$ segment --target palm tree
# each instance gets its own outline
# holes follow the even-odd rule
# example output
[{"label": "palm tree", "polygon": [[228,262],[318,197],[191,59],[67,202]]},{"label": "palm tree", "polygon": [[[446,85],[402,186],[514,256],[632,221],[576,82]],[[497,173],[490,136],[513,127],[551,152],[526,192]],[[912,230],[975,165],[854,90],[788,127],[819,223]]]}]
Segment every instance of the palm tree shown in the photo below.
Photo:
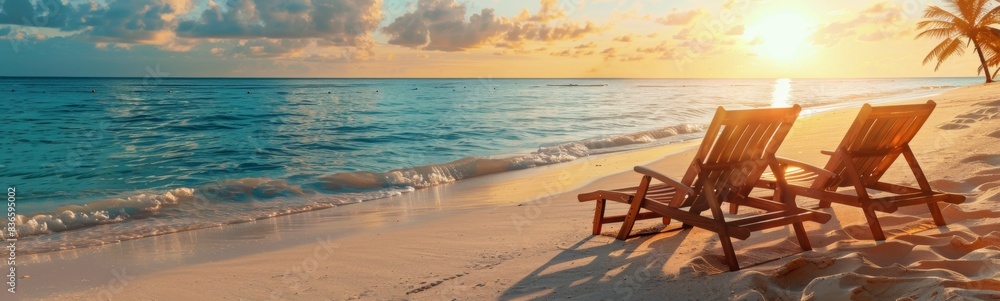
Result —
[{"label": "palm tree", "polygon": [[992,0],[944,0],[951,11],[933,5],[928,7],[923,15],[925,19],[917,24],[917,29],[922,31],[915,38],[931,37],[930,38],[945,39],[935,47],[931,51],[923,60],[923,65],[936,59],[937,63],[935,70],[936,72],[943,62],[953,56],[960,56],[964,54],[965,48],[972,44],[979,57],[981,64],[979,70],[985,74],[987,83],[993,82],[993,74],[989,73],[990,61],[997,56],[992,47],[999,40],[989,25],[1000,23],[1000,5],[989,10],[986,6]]},{"label": "palm tree", "polygon": [[992,28],[993,38],[992,43],[989,43],[986,48],[988,54],[987,65],[995,68],[992,76],[995,80],[1000,72],[1000,29]]}]

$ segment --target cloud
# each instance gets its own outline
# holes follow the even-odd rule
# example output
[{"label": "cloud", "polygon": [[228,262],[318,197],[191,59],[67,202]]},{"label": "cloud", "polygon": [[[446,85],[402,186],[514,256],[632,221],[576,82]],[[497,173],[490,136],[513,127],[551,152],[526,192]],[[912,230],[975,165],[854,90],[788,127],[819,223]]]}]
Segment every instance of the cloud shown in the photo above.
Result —
[{"label": "cloud", "polygon": [[429,50],[458,51],[477,47],[492,38],[508,30],[511,24],[509,20],[496,17],[493,9],[485,8],[478,14],[473,14],[466,23],[465,19],[466,7],[452,0],[422,0],[418,2],[416,11],[405,14],[383,28],[383,32],[390,36],[389,44]]},{"label": "cloud", "polygon": [[534,16],[527,16],[524,12],[518,17],[512,20],[505,17],[496,16],[493,9],[485,8],[465,20],[466,6],[453,0],[419,0],[414,11],[396,18],[393,22],[381,29],[389,38],[389,44],[426,50],[453,51],[461,51],[490,44],[500,47],[518,48],[525,41],[553,41],[577,39],[603,29],[588,21],[584,23],[568,22],[550,25],[550,21],[560,18],[562,14],[553,1],[542,0],[542,10]]},{"label": "cloud", "polygon": [[5,0],[0,8],[0,24],[14,24],[36,27],[55,28],[98,46],[111,44],[117,47],[140,44],[153,45],[167,51],[187,51],[202,43],[229,45],[235,47],[221,53],[259,57],[287,57],[303,51],[302,45],[315,48],[342,47],[355,47],[369,53],[374,45],[371,37],[382,18],[382,0],[232,0],[224,1],[224,7],[210,0],[203,11],[195,11],[195,0],[112,0],[74,5],[64,4],[60,1],[37,1],[33,6],[31,0]]},{"label": "cloud", "polygon": [[[572,57],[587,56],[592,55],[596,52],[594,50],[597,46],[597,44],[593,42],[578,45],[560,52],[552,52],[548,54],[552,56],[568,57]],[[545,48],[541,48],[537,51],[545,50]]]},{"label": "cloud", "polygon": [[197,38],[246,39],[323,39],[327,43],[338,46],[368,47],[371,42],[370,34],[376,30],[382,18],[381,0],[331,0],[319,1],[297,0],[274,1],[258,0],[228,0],[225,8],[212,3],[197,19],[180,22],[177,28],[177,35],[181,37]]},{"label": "cloud", "polygon": [[54,28],[66,32],[76,32],[91,42],[102,43],[154,44],[165,43],[173,37],[178,17],[190,11],[193,6],[192,0],[110,0],[103,6],[93,2],[74,6],[65,4],[61,1],[38,1],[34,4],[28,0],[8,0],[3,2],[0,23],[5,24],[14,24],[30,27]]},{"label": "cloud", "polygon": [[609,47],[600,52],[604,57],[606,61],[616,57],[617,55],[617,49],[613,47]]},{"label": "cloud", "polygon": [[70,26],[68,20],[73,16],[77,16],[83,7],[87,7],[91,4],[81,4],[76,7],[64,4],[62,1],[38,1],[34,4],[29,0],[5,0],[0,7],[0,24],[7,24],[27,26],[32,27],[65,28]]},{"label": "cloud", "polygon": [[557,20],[564,19],[566,14],[565,10],[558,6],[558,0],[541,0],[541,8],[539,12],[533,15],[529,13],[526,8],[522,10],[516,20],[521,21],[525,21],[540,22],[544,23]]},{"label": "cloud", "polygon": [[655,46],[651,47],[644,47],[646,48],[640,47],[636,48],[636,51],[640,53],[660,53],[665,52],[669,50],[666,42],[661,42],[661,43]]},{"label": "cloud", "polygon": [[557,56],[568,57],[573,56],[573,51],[567,49],[561,52],[553,52],[549,54],[553,56]]},{"label": "cloud", "polygon": [[514,23],[510,28],[503,36],[506,41],[514,42],[531,41],[540,41],[547,42],[578,39],[590,34],[602,31],[603,29],[589,21],[582,24],[577,22],[567,22],[554,26],[550,26],[546,24],[530,23]]},{"label": "cloud", "polygon": [[823,46],[833,46],[845,39],[853,38],[860,41],[878,41],[899,38],[907,35],[910,31],[910,27],[905,22],[902,7],[884,2],[880,2],[853,14],[851,18],[820,25],[810,38],[815,44]]},{"label": "cloud", "polygon": [[635,54],[627,56],[621,58],[620,61],[623,62],[630,62],[641,61],[645,59],[645,57],[639,54]]},{"label": "cloud", "polygon": [[613,41],[622,42],[630,42],[633,40],[633,36],[630,34],[626,35],[625,35],[617,37],[614,38]]},{"label": "cloud", "polygon": [[686,25],[692,23],[696,19],[702,16],[705,16],[709,13],[703,9],[698,9],[686,11],[680,11],[675,8],[669,13],[665,16],[656,19],[656,22],[664,25],[671,26],[677,26]]},{"label": "cloud", "polygon": [[189,0],[142,0],[136,1],[121,0],[109,2],[106,7],[80,12],[70,20],[71,24],[67,24],[67,29],[87,29],[83,34],[91,40],[97,42],[136,44],[159,44],[168,43],[174,36],[173,30],[176,26],[178,16],[185,14],[193,8],[193,3]]},{"label": "cloud", "polygon": [[737,36],[739,35],[743,35],[745,31],[745,27],[742,25],[738,25],[729,29],[725,34],[728,35],[733,35]]},{"label": "cloud", "polygon": [[266,58],[272,58],[290,56],[305,56],[304,50],[311,46],[315,46],[315,42],[311,39],[251,39],[249,40],[239,40],[230,42],[220,50],[213,49],[213,53],[217,55],[237,57]]},{"label": "cloud", "polygon": [[30,20],[35,18],[35,9],[33,4],[28,0],[5,0],[0,8],[0,23],[5,24],[23,24],[24,20]]},{"label": "cloud", "polygon": [[726,10],[743,12],[749,9],[754,5],[761,3],[764,0],[727,0],[722,4],[722,8]]}]

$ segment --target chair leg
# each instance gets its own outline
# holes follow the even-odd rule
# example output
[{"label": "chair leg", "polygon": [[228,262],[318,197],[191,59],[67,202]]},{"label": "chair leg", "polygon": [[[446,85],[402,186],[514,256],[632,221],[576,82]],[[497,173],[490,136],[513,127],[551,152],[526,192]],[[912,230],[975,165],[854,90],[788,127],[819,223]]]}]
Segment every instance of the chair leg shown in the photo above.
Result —
[{"label": "chair leg", "polygon": [[726,235],[720,233],[719,238],[722,245],[723,250],[725,257],[726,262],[730,269],[730,271],[736,271],[740,270],[732,243],[731,238]]},{"label": "chair leg", "polygon": [[739,205],[731,202],[730,204],[729,213],[732,214],[738,214],[738,209]]},{"label": "chair leg", "polygon": [[830,208],[831,206],[831,202],[829,201],[822,201],[822,199],[819,203],[818,208]]},{"label": "chair leg", "polygon": [[928,202],[928,206],[931,214],[934,221],[937,226],[942,226],[946,225],[945,221],[939,207],[937,203],[932,201],[933,202]]},{"label": "chair leg", "polygon": [[603,223],[603,219],[605,214],[606,199],[601,199],[596,201],[595,214],[593,224],[593,235],[599,235],[601,232]]},{"label": "chair leg", "polygon": [[870,226],[875,241],[884,241],[886,238],[881,228],[880,224],[874,211],[870,206],[864,206],[863,209],[866,218]]},{"label": "chair leg", "polygon": [[812,250],[811,244],[809,240],[803,225],[800,221],[796,223],[792,224],[798,240],[800,246],[802,250],[807,251]]},{"label": "chair leg", "polygon": [[671,220],[671,218],[667,217],[663,217],[662,220],[663,225],[665,226],[669,225],[669,224]]},{"label": "chair leg", "polygon": [[[691,203],[689,210],[689,212],[695,215],[700,215],[703,210],[697,207],[699,206],[696,205],[700,204],[696,201]],[[694,227],[694,226],[687,223],[683,223],[682,225],[682,229],[690,229]]]},{"label": "chair leg", "polygon": [[636,220],[639,212],[641,208],[641,204],[643,201],[643,199],[637,199],[639,200],[634,200],[624,220],[618,235],[617,236],[617,240],[626,240],[630,234]]}]

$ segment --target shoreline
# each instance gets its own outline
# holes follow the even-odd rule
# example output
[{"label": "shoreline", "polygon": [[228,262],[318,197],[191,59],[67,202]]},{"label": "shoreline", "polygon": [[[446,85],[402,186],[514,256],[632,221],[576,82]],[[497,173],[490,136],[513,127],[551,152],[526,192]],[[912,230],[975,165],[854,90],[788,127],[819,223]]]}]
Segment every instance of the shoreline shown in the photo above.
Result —
[{"label": "shoreline", "polygon": [[[114,271],[97,276],[90,272],[101,268],[78,263],[123,261],[119,265],[130,267],[119,270],[117,274],[128,272],[130,277],[168,269],[178,262],[161,263],[156,261],[171,259],[175,260],[183,253],[183,264],[199,264],[273,251],[314,243],[319,239],[327,240],[363,235],[373,228],[385,227],[394,228],[419,224],[458,212],[480,211],[513,204],[517,198],[504,199],[501,192],[490,192],[493,196],[481,199],[482,191],[498,186],[524,185],[524,179],[545,178],[556,184],[530,192],[532,200],[549,197],[555,193],[585,185],[596,179],[585,176],[569,176],[567,171],[584,169],[590,162],[621,161],[616,155],[631,154],[630,159],[637,157],[652,161],[666,153],[676,153],[697,145],[700,139],[693,139],[648,148],[589,156],[573,161],[475,177],[456,182],[421,189],[395,196],[322,210],[316,210],[247,222],[139,238],[110,244],[60,251],[20,255],[19,262],[31,279],[49,279],[61,285],[43,288],[51,293],[73,291],[73,289],[87,288],[86,283],[105,283],[116,279]],[[173,258],[137,258],[120,256],[133,253],[137,255],[155,254]],[[608,175],[622,172],[610,166],[597,171]],[[55,273],[75,263],[80,266],[67,269],[81,273]],[[24,291],[41,289],[21,283]],[[256,248],[252,252],[235,244]],[[298,237],[281,236],[294,232]],[[336,228],[335,233],[328,233],[329,228]],[[521,197],[528,192],[519,192]],[[77,285],[67,285],[75,281]]]},{"label": "shoreline", "polygon": [[[300,299],[333,295],[366,298],[439,298],[453,296],[488,298],[553,298],[567,293],[588,291],[587,285],[594,285],[598,296],[650,296],[651,283],[667,281],[677,288],[700,281],[690,275],[711,275],[712,281],[730,281],[742,273],[712,272],[717,251],[704,231],[670,231],[618,243],[606,234],[617,229],[613,224],[601,236],[589,236],[591,204],[577,204],[574,193],[600,188],[632,186],[639,179],[631,171],[632,165],[646,165],[676,177],[688,163],[697,140],[657,147],[598,155],[563,163],[466,179],[459,182],[423,189],[391,198],[241,224],[169,234],[98,247],[37,255],[18,268],[29,279],[19,279],[19,291],[35,291],[62,288],[56,295],[36,295],[56,299],[106,295],[130,299],[156,296],[167,291],[177,297],[220,296],[225,294],[254,299],[273,297]],[[816,147],[838,142],[821,140],[839,140],[858,108],[839,108],[800,118],[777,154],[816,164],[824,162]],[[913,143],[944,150],[960,140],[943,139],[938,124],[966,108],[959,105],[973,103],[968,91],[995,90],[1000,86],[977,85],[950,90],[934,97],[946,98]],[[760,257],[745,261],[751,272],[779,265],[808,254],[841,249],[843,236],[831,235],[816,242],[818,252],[790,252],[780,230],[757,234],[740,246],[779,243]],[[820,230],[848,227],[858,219],[845,208],[835,208],[839,219],[823,226],[806,226],[812,240]],[[928,170],[944,170],[937,166],[950,164],[943,156],[928,156],[928,149],[916,149],[931,180],[941,178]],[[199,287],[188,292],[171,291],[155,283],[174,283]],[[664,228],[645,222],[635,227],[655,234]],[[569,273],[580,267],[593,275],[589,278]],[[129,282],[119,288],[104,284],[116,280]],[[244,281],[261,286],[242,291]],[[330,236],[330,228],[345,235]],[[871,246],[861,239],[855,245]],[[901,102],[916,102],[927,98],[905,100]],[[622,268],[619,272],[609,272],[608,268]]]},{"label": "shoreline", "polygon": [[[562,156],[575,156],[576,160],[599,154],[611,154],[700,139],[703,125],[682,124],[630,133],[604,136],[541,146],[533,150],[525,150],[485,157],[467,157],[450,162],[395,169],[384,172],[371,172],[365,171],[332,173],[321,176],[313,183],[293,183],[280,178],[245,178],[221,179],[198,186],[180,187],[164,190],[136,190],[120,195],[106,196],[79,204],[67,204],[60,207],[78,207],[77,217],[93,211],[131,210],[137,205],[139,211],[146,209],[161,211],[171,208],[186,208],[193,203],[203,205],[215,202],[207,200],[213,195],[203,195],[202,190],[245,190],[256,189],[255,185],[267,185],[269,189],[280,189],[284,194],[297,195],[302,199],[290,199],[277,211],[255,211],[222,219],[194,221],[171,225],[170,229],[150,228],[144,218],[134,219],[127,217],[122,221],[99,220],[96,215],[87,219],[66,221],[66,224],[87,224],[72,229],[42,235],[55,235],[51,238],[42,238],[37,240],[54,241],[73,235],[73,231],[86,231],[106,225],[134,223],[144,230],[139,233],[117,231],[83,234],[95,237],[91,242],[74,242],[70,245],[55,246],[42,244],[31,250],[32,254],[41,254],[60,250],[87,248],[161,235],[236,224],[317,210],[322,210],[376,200],[433,186],[437,186],[491,174],[562,163]],[[928,92],[917,90],[876,97],[871,103],[886,103],[908,99],[912,96],[930,97],[956,89],[941,85]],[[830,103],[804,109],[802,117],[845,108],[854,105]],[[336,188],[353,187],[371,189],[359,193],[316,191],[312,185]],[[55,211],[41,211],[23,215],[30,219],[41,218],[39,224],[50,218],[63,217]],[[36,227],[22,226],[18,233],[35,233],[41,230]],[[532,167],[520,167],[521,161],[541,161],[529,163]],[[590,155],[581,156],[577,146],[584,148]],[[83,210],[81,206],[94,205],[98,208]],[[650,137],[663,137],[651,142],[643,142]],[[150,201],[156,204],[155,208],[144,208]],[[227,200],[220,200],[221,206],[230,205]],[[38,235],[29,235],[26,240],[37,239]],[[442,174],[440,170],[459,170]],[[314,204],[309,200],[323,200]],[[263,179],[268,183],[256,183]],[[331,204],[327,199],[337,200]],[[394,183],[402,179],[405,183]]]}]

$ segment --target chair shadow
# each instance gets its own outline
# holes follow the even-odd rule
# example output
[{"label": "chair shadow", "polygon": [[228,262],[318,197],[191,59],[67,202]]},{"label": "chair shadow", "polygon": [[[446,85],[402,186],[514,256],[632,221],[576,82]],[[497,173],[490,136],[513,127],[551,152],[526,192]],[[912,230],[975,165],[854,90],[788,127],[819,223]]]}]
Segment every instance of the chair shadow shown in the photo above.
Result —
[{"label": "chair shadow", "polygon": [[[547,300],[559,297],[585,296],[600,297],[591,295],[595,291],[605,291],[609,288],[617,295],[611,299],[627,299],[638,289],[642,288],[644,278],[657,277],[664,277],[662,267],[690,233],[690,229],[682,229],[679,224],[672,223],[669,227],[655,232],[638,234],[625,241],[614,240],[613,234],[605,233],[601,235],[588,237],[567,248],[514,284],[499,296],[499,300]],[[651,240],[649,251],[638,256],[633,253]],[[611,239],[608,244],[593,243],[599,239]],[[575,265],[582,261],[589,259],[585,265]],[[595,245],[585,247],[588,241]],[[571,263],[572,267],[565,266]]]}]

